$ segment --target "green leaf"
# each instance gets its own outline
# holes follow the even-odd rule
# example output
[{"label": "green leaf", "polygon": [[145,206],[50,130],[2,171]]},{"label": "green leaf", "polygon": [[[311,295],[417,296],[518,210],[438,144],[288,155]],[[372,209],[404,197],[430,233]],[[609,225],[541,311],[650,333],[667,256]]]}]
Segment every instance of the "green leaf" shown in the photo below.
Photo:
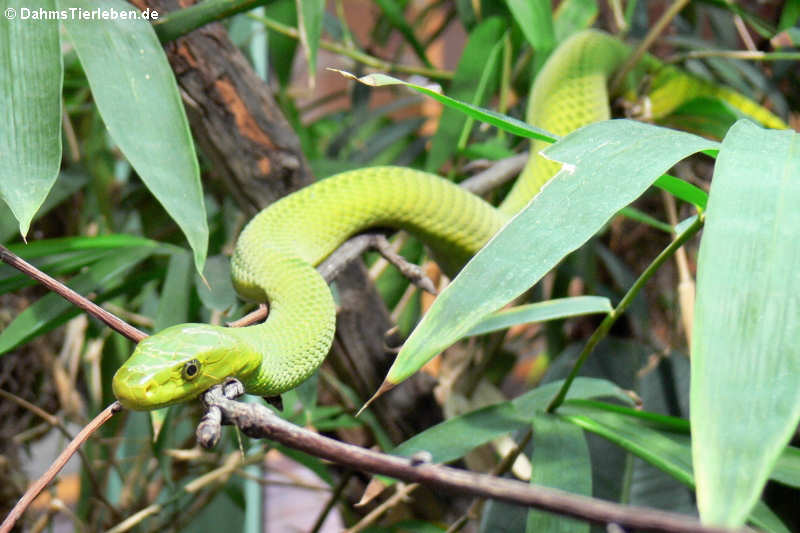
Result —
[{"label": "green leaf", "polygon": [[737,119],[744,117],[744,113],[736,109],[719,98],[702,97],[693,99],[680,106],[658,122],[661,125],[721,140]]},{"label": "green leaf", "polygon": [[469,331],[465,336],[473,336],[501,330],[520,324],[540,322],[596,313],[609,313],[613,309],[610,302],[606,297],[592,296],[573,297],[556,299],[518,306],[496,312],[484,318]]},{"label": "green leaf", "polygon": [[[371,430],[374,437],[381,450],[389,450],[394,447],[392,441],[381,425],[376,415],[368,408],[360,412],[358,419]],[[353,389],[339,380],[329,372],[326,372],[324,369],[320,371],[320,375],[325,381],[327,386],[331,388],[351,406],[361,405],[363,401]]]},{"label": "green leaf", "polygon": [[508,7],[526,39],[537,52],[547,52],[555,47],[556,41],[550,0],[506,0]]},{"label": "green leaf", "polygon": [[[82,188],[88,182],[89,177],[86,173],[80,172],[72,172],[67,170],[61,172],[58,177],[43,203],[33,217],[34,221],[49,212],[70,196]],[[4,205],[0,201],[0,242],[6,242],[12,238],[19,230],[19,226],[17,221],[12,212]]]},{"label": "green leaf", "polygon": [[554,28],[557,42],[561,42],[573,34],[590,26],[596,18],[598,13],[597,0],[563,0],[555,11]]},{"label": "green leaf", "polygon": [[[654,429],[648,420],[655,414],[651,413],[642,418],[638,416],[636,411],[617,406],[605,405],[595,402],[571,400],[560,408],[559,413],[564,419],[586,430],[599,435],[618,445],[660,469],[679,481],[692,488],[696,485],[693,475],[689,435],[684,432],[674,432]],[[788,531],[782,523],[761,501],[749,514],[748,520],[757,526],[767,531],[784,532]]]},{"label": "green leaf", "polygon": [[177,248],[145,238],[124,234],[112,234],[89,237],[85,236],[68,237],[40,240],[25,244],[15,244],[7,246],[9,250],[25,259],[29,259],[71,252],[94,250],[104,250],[109,251],[123,248],[160,247],[170,251]]},{"label": "green leaf", "polygon": [[188,322],[191,283],[192,279],[191,270],[191,256],[186,252],[180,252],[172,255],[169,260],[166,277],[164,281],[154,322],[153,331],[157,332],[170,326],[182,323]]},{"label": "green leaf", "polygon": [[[0,334],[0,354],[3,354],[35,337],[48,331],[59,325],[79,311],[55,292],[45,296],[19,314]],[[77,276],[70,281],[70,287],[77,292],[84,295],[97,290],[107,290],[122,283],[124,274],[155,252],[156,247],[139,247],[124,250],[93,265],[88,271]]]},{"label": "green leaf", "polygon": [[667,169],[682,158],[702,150],[716,148],[716,143],[692,135],[627,120],[594,123],[571,134],[543,152],[547,157],[567,163],[525,209],[517,215],[472,259],[436,300],[404,345],[389,372],[386,382],[396,384],[409,377],[432,357],[464,335],[486,315],[498,309],[533,285],[569,253],[581,246],[615,214],[639,196]]},{"label": "green leaf", "polygon": [[632,220],[646,224],[654,228],[669,234],[675,233],[672,226],[653,217],[644,212],[637,209],[631,206],[623,207],[619,212],[619,214]]},{"label": "green leaf", "polygon": [[777,30],[779,31],[787,30],[796,24],[800,18],[800,0],[787,0],[781,12]]},{"label": "green leaf", "polygon": [[409,45],[410,45],[417,56],[423,63],[426,67],[431,68],[432,66],[426,55],[424,46],[416,37],[412,27],[406,19],[404,15],[402,7],[404,3],[393,0],[375,0],[389,24],[401,33]]},{"label": "green leaf", "polygon": [[701,189],[690,183],[675,177],[666,174],[661,176],[655,181],[654,186],[658,187],[668,192],[678,198],[694,205],[701,209],[705,209],[708,199],[708,195]]},{"label": "green leaf", "polygon": [[[485,83],[482,91],[478,88],[485,72],[490,72],[496,69],[502,37],[506,29],[504,21],[496,16],[482,22],[471,31],[448,91],[451,98],[479,105],[486,97],[486,93],[492,93],[486,90]],[[459,110],[446,107],[441,114],[436,132],[431,140],[431,147],[425,165],[427,171],[436,172],[456,150],[461,132],[467,119]],[[497,80],[497,76],[488,77],[494,84]]]},{"label": "green leaf", "polygon": [[789,486],[800,488],[800,449],[787,446],[779,457],[771,474],[770,479]]},{"label": "green leaf", "polygon": [[732,527],[740,526],[759,497],[770,472],[800,420],[800,343],[800,306],[795,288],[800,285],[800,209],[800,137],[792,131],[765,130],[744,119],[735,124],[724,139],[717,159],[699,257],[691,368],[691,410],[693,457],[696,472],[698,506],[704,522]]},{"label": "green leaf", "polygon": [[[114,252],[102,250],[86,250],[73,253],[53,255],[34,263],[36,267],[52,276],[74,272],[103,258]],[[0,294],[16,291],[24,287],[35,285],[37,282],[28,276],[9,266],[4,265],[0,267]]]},{"label": "green leaf", "polygon": [[[513,400],[499,403],[449,419],[418,434],[399,445],[388,453],[408,457],[419,451],[431,452],[434,463],[446,463],[462,457],[474,448],[512,431],[527,427],[535,415],[543,413],[552,396],[558,389],[562,382],[553,382],[534,389]],[[613,397],[623,401],[630,401],[620,388],[606,380],[578,377],[569,391],[569,398]]]},{"label": "green leaf", "polygon": [[[592,466],[590,460],[588,447],[582,430],[554,415],[543,414],[534,417],[532,424],[533,428],[533,452],[531,456],[532,472],[530,483],[560,489],[575,494],[592,496]],[[552,533],[588,533],[590,528],[589,523],[534,509],[528,511],[526,532],[531,533],[545,532]]]},{"label": "green leaf", "polygon": [[221,255],[216,255],[208,258],[204,271],[204,277],[208,284],[207,286],[199,275],[195,276],[195,287],[198,295],[204,306],[210,309],[218,311],[226,311],[236,305],[237,297],[232,282],[229,257]]},{"label": "green leaf", "polygon": [[[196,155],[188,124],[172,71],[151,25],[143,19],[84,20],[69,18],[63,21],[88,78],[94,99],[109,133],[143,181],[184,233],[194,253],[195,268],[202,272],[207,250],[208,230]],[[89,10],[101,9],[127,12],[135,8],[120,0],[58,0],[62,9],[73,7]]]},{"label": "green leaf", "polygon": [[22,19],[24,11],[55,10],[55,0],[10,0],[3,3],[5,12],[0,19],[0,103],[0,168],[0,195],[19,222],[19,230],[23,237],[27,235],[32,218],[45,200],[58,175],[61,161],[61,92],[63,73],[58,23],[57,19],[30,20]]},{"label": "green leaf", "polygon": [[[282,87],[287,87],[291,80],[291,72],[297,46],[297,40],[267,28],[268,34],[269,60],[270,66],[274,71]],[[293,0],[279,0],[262,7],[266,16],[288,26],[293,27],[297,26],[297,12]]]},{"label": "green leaf", "polygon": [[[565,403],[570,407],[566,411],[562,410],[558,412],[577,413],[593,416],[597,413],[611,413],[621,421],[616,424],[627,429],[634,426],[639,428],[631,434],[637,434],[644,438],[649,430],[659,431],[672,436],[681,434],[688,436],[690,431],[689,421],[685,419],[631,408],[624,406],[586,399],[574,398]],[[769,479],[794,487],[800,487],[800,448],[787,446],[783,450]],[[690,465],[690,450],[686,439],[686,450],[681,452],[685,457],[683,461]],[[644,448],[649,447],[645,443]]]},{"label": "green leaf", "polygon": [[313,87],[315,82],[317,53],[322,29],[322,20],[324,12],[325,4],[324,0],[296,0],[298,25],[300,34],[300,39],[303,45],[303,49],[308,63],[308,70],[310,77],[310,82]]},{"label": "green leaf", "polygon": [[377,73],[371,74],[361,77],[357,77],[346,71],[330,68],[329,69],[369,86],[378,87],[397,85],[404,85],[431,97],[447,106],[458,110],[468,116],[492,125],[510,133],[524,137],[542,140],[546,142],[554,142],[558,136],[509,116],[460,101],[442,94],[439,86],[423,86],[401,80],[385,74]]}]

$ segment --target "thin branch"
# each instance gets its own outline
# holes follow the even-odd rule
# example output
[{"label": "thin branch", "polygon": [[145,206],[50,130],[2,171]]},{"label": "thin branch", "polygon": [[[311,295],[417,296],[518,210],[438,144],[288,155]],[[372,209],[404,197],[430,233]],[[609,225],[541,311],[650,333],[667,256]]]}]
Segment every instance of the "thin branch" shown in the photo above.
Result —
[{"label": "thin branch", "polygon": [[242,327],[251,325],[262,321],[266,319],[269,313],[269,308],[267,304],[260,304],[257,309],[234,321],[227,323],[227,327]]},{"label": "thin branch", "polygon": [[[0,397],[13,402],[21,407],[30,411],[46,421],[49,426],[57,428],[62,434],[67,439],[73,440],[74,438],[60,418],[29,402],[23,398],[14,395],[3,389],[0,389]],[[100,485],[91,466],[91,462],[82,449],[78,448],[76,450],[80,457],[84,465],[89,481],[96,493],[95,495],[102,504],[107,507],[114,517],[118,517],[119,514],[115,507],[106,499],[101,490]]]},{"label": "thin branch", "polygon": [[[504,456],[503,460],[492,469],[491,475],[500,476],[506,473],[513,465],[517,458],[524,450],[530,441],[533,435],[532,427],[529,427],[527,431],[513,449],[509,453]],[[447,529],[446,533],[456,533],[462,529],[470,520],[477,516],[481,506],[485,502],[485,498],[477,498],[472,503],[466,512]]]},{"label": "thin branch", "polygon": [[376,522],[383,514],[398,504],[408,501],[410,494],[420,486],[419,482],[418,483],[406,484],[398,488],[394,494],[363,517],[354,525],[342,533],[359,533]]},{"label": "thin branch", "polygon": [[466,179],[460,183],[460,186],[477,195],[482,195],[498,187],[517,175],[524,167],[529,157],[528,151],[506,158],[497,161],[485,170]]},{"label": "thin branch", "polygon": [[315,521],[315,522],[309,533],[318,533],[321,529],[331,511],[340,499],[346,487],[353,475],[353,471],[348,471],[344,473],[334,489],[329,499]]},{"label": "thin branch", "polygon": [[[688,346],[691,346],[691,342],[694,312],[695,292],[695,283],[690,272],[689,265],[688,255],[685,249],[682,247],[675,252],[675,259],[679,277],[678,288],[678,296],[681,318]],[[661,195],[664,203],[668,221],[673,228],[678,224],[678,217],[675,198],[670,194],[662,190]]]},{"label": "thin branch", "polygon": [[9,533],[17,521],[42,490],[51,482],[81,445],[100,427],[115,414],[122,410],[122,406],[116,401],[107,407],[82,429],[61,453],[42,476],[33,484],[29,488],[12,509],[0,526],[0,533]]},{"label": "thin branch", "polygon": [[[266,438],[307,453],[357,470],[386,475],[403,481],[419,483],[450,492],[495,499],[536,508],[588,521],[604,524],[612,523],[629,528],[669,533],[730,533],[735,530],[703,525],[686,516],[652,509],[633,507],[569,493],[555,489],[429,463],[385,454],[332,439],[295,425],[283,419],[261,404],[243,403],[230,399],[237,390],[244,389],[234,380],[213,387],[203,395],[203,401],[212,408],[219,410],[227,421],[237,426],[244,433],[252,438]],[[210,444],[203,441],[198,427],[198,439],[203,446]]]},{"label": "thin branch", "polygon": [[74,305],[94,316],[122,335],[135,342],[139,342],[147,335],[63,284],[22,259],[3,246],[0,246],[0,260],[13,267],[40,283],[52,291],[58,294]]},{"label": "thin branch", "polygon": [[753,51],[757,49],[757,48],[748,30],[742,17],[738,14],[734,14],[733,20],[738,33],[748,51]]}]

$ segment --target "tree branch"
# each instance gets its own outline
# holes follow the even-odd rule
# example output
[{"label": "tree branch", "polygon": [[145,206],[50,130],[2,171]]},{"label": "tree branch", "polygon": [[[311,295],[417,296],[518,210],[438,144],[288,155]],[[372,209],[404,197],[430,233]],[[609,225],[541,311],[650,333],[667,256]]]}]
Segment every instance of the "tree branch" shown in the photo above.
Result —
[{"label": "tree branch", "polygon": [[[267,407],[259,404],[237,402],[231,398],[244,391],[242,385],[235,379],[209,389],[203,396],[204,403],[219,416],[212,417],[235,425],[245,434],[252,438],[266,438],[307,453],[358,470],[390,476],[403,481],[420,483],[450,492],[499,500],[540,509],[588,521],[604,524],[614,523],[624,527],[667,533],[731,533],[736,530],[703,525],[683,515],[651,509],[628,506],[569,493],[555,489],[429,463],[377,452],[332,439],[295,425],[281,418]],[[218,439],[206,440],[210,434],[221,429],[211,427],[216,423],[204,418],[204,423],[198,427],[198,442],[205,447],[213,446]]]}]

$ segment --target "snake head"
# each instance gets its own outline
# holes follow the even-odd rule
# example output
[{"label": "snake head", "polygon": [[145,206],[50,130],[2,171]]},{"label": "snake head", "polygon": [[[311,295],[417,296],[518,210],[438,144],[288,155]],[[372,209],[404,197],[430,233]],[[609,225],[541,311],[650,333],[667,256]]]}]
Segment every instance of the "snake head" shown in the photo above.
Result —
[{"label": "snake head", "polygon": [[156,409],[195,398],[208,388],[223,381],[227,376],[244,377],[258,368],[259,358],[252,349],[225,328],[201,324],[183,324],[167,328],[141,341],[131,356],[117,371],[112,382],[113,392],[122,405],[128,409],[141,410]]}]

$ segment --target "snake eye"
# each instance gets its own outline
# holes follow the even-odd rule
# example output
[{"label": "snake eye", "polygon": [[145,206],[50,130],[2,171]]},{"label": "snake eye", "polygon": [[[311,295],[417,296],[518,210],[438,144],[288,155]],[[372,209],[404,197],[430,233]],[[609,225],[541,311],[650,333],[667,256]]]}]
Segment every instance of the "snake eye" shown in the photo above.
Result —
[{"label": "snake eye", "polygon": [[200,364],[197,359],[193,359],[187,362],[186,362],[182,370],[182,376],[185,380],[189,381],[194,379],[199,373],[200,368]]}]

